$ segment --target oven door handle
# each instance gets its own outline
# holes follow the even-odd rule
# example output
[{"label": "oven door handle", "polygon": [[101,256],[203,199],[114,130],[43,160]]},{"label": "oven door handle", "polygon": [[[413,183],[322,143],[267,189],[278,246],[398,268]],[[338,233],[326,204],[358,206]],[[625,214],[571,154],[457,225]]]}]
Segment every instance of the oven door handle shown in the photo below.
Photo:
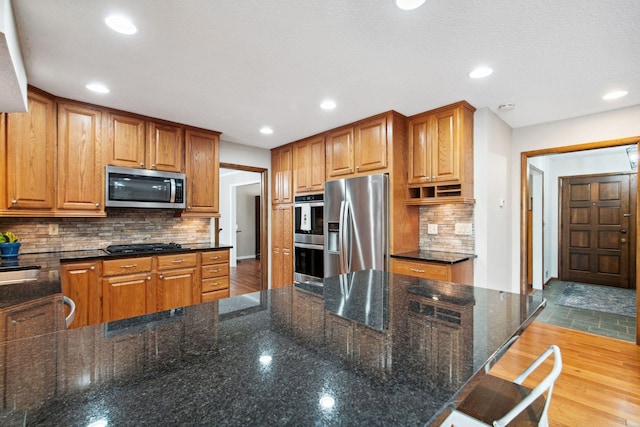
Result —
[{"label": "oven door handle", "polygon": [[307,249],[324,250],[324,246],[322,245],[311,244],[301,243],[294,243],[294,247],[297,247]]}]

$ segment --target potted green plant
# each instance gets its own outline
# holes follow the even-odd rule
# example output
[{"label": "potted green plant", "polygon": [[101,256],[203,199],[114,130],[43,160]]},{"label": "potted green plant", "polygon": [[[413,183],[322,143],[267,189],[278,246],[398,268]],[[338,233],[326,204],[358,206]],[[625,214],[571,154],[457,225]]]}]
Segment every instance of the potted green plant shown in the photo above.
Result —
[{"label": "potted green plant", "polygon": [[6,232],[0,234],[0,256],[3,258],[14,258],[18,256],[21,244],[17,235],[10,231]]}]

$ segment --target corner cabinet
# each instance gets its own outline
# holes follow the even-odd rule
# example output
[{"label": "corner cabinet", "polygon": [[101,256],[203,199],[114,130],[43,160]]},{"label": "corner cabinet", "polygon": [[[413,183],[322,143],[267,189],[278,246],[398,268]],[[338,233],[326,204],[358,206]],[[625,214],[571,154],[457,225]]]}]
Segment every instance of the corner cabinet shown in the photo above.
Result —
[{"label": "corner cabinet", "polygon": [[311,192],[320,192],[324,190],[325,174],[325,140],[324,136],[317,136],[293,143],[293,157],[294,185],[295,193],[299,194]]},{"label": "corner cabinet", "polygon": [[2,175],[7,179],[0,189],[4,193],[0,199],[0,211],[6,216],[51,216],[55,205],[55,171],[56,125],[55,104],[53,99],[42,94],[31,91],[28,94],[28,112],[2,114],[4,124],[1,128],[0,145]]},{"label": "corner cabinet", "polygon": [[475,108],[462,100],[457,103],[410,117],[408,121],[409,158],[408,167],[408,204],[467,203],[473,203],[473,115]]},{"label": "corner cabinet", "polygon": [[84,105],[69,103],[58,103],[58,127],[57,160],[58,177],[57,182],[57,209],[64,211],[81,211],[83,216],[106,216],[103,205],[102,136],[102,114],[101,110],[90,108]]},{"label": "corner cabinet", "polygon": [[291,144],[289,144],[272,150],[272,159],[271,163],[272,173],[272,204],[293,203],[293,184],[292,180],[293,168],[293,149]]},{"label": "corner cabinet", "polygon": [[219,133],[187,129],[185,133],[185,170],[187,182],[187,207],[182,214],[183,217],[219,217]]},{"label": "corner cabinet", "polygon": [[326,178],[340,178],[362,173],[369,173],[373,171],[385,172],[388,166],[387,115],[383,116],[376,116],[357,123],[353,126],[336,130],[328,133],[326,143]]}]

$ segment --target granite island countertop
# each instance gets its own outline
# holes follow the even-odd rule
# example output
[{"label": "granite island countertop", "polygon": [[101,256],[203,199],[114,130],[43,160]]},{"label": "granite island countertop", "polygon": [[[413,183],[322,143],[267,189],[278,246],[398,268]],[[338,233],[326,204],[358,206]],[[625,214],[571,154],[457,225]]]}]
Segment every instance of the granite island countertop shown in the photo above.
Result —
[{"label": "granite island countertop", "polygon": [[400,253],[396,253],[389,255],[393,258],[396,258],[417,261],[422,261],[446,264],[454,264],[470,260],[477,258],[477,255],[473,254],[443,251],[421,250],[415,250],[417,251],[412,251]]},{"label": "granite island countertop", "polygon": [[[109,425],[425,425],[435,417],[512,336],[526,326],[545,304],[540,295],[524,296],[475,287],[373,271],[365,271],[324,279],[324,286],[290,286],[105,324],[41,334],[18,340],[6,339],[0,346],[0,354],[4,355],[3,406],[0,415],[1,425],[53,425],[84,426],[103,419]],[[443,340],[442,345],[426,348],[434,339]]]}]

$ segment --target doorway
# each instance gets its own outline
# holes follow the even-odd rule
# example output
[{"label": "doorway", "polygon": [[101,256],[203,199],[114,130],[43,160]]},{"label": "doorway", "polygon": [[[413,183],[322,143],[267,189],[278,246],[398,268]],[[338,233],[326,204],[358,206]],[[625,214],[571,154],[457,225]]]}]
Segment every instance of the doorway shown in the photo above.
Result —
[{"label": "doorway", "polygon": [[221,215],[215,226],[216,240],[233,246],[230,252],[230,295],[235,296],[266,289],[268,285],[267,214],[265,200],[269,200],[266,192],[267,182],[267,169],[227,163],[220,163],[220,211]]}]

